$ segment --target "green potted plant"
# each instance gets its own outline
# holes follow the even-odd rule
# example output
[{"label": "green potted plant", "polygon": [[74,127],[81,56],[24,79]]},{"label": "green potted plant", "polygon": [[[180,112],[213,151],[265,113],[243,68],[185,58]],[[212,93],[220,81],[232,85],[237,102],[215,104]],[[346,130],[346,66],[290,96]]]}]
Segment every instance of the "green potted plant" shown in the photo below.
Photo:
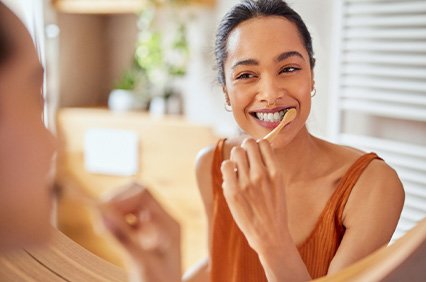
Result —
[{"label": "green potted plant", "polygon": [[155,18],[158,12],[156,3],[152,2],[139,16],[138,25],[140,31],[138,37],[135,48],[134,62],[130,69],[124,72],[122,76],[111,93],[112,103],[116,100],[114,96],[125,97],[127,94],[128,98],[118,98],[120,107],[133,109],[132,103],[142,103],[147,104],[148,100],[152,101],[150,110],[160,113],[166,113],[168,108],[167,103],[169,100],[176,105],[177,97],[180,99],[176,85],[176,81],[186,75],[186,68],[189,55],[189,50],[186,35],[186,25],[178,19],[176,11],[176,6],[170,10],[171,16],[166,19],[172,22],[172,26],[177,27],[176,30],[167,30],[168,35],[173,34],[172,40],[169,43],[164,40],[165,31],[155,23]]},{"label": "green potted plant", "polygon": [[146,75],[140,70],[136,67],[136,63],[132,68],[124,72],[121,77],[116,83],[113,89],[110,93],[108,100],[108,106],[111,110],[116,111],[144,110],[146,110],[150,98],[149,93],[145,86],[146,86],[147,82]]}]

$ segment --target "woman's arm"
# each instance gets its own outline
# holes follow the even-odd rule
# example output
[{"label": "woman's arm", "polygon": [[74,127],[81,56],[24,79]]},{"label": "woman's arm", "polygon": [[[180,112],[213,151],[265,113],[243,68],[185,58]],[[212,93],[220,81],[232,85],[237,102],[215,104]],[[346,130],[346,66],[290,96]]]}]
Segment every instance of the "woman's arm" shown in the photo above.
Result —
[{"label": "woman's arm", "polygon": [[343,213],[343,223],[346,228],[346,232],[337,252],[331,263],[328,273],[334,273],[361,259],[389,242],[393,234],[399,219],[405,198],[403,187],[395,171],[382,161],[374,160],[367,168],[354,186]]},{"label": "woman's arm", "polygon": [[224,195],[234,220],[245,236],[251,248],[255,250],[265,271],[268,281],[306,281],[311,279],[304,263],[299,254],[288,228],[287,209],[286,198],[281,169],[269,142],[264,140],[257,142],[253,139],[245,139],[241,146],[236,146],[231,150],[230,159],[223,162],[221,167],[224,181],[223,186]]},{"label": "woman's arm", "polygon": [[[211,225],[213,206],[213,198],[212,175],[211,176],[213,157],[214,151],[214,147],[209,147],[204,149],[198,154],[196,164],[196,172],[197,182],[204,205],[207,218],[208,228],[208,248],[210,254],[211,242]],[[198,264],[185,273],[182,281],[189,282],[208,282],[210,274],[209,269],[209,255]]]},{"label": "woman's arm", "polygon": [[[403,187],[396,172],[385,163],[377,160],[372,162],[364,172],[354,187],[343,212],[343,224],[346,229],[345,234],[339,247],[329,267],[328,274],[333,274],[347,267],[361,259],[371,254],[379,248],[384,246],[390,241],[400,217],[404,202],[405,197]],[[286,250],[285,256],[280,251],[275,254],[273,249],[269,254],[266,251],[263,259],[266,273],[270,272],[269,277],[280,277],[279,270],[285,271],[287,268],[295,270],[303,274],[303,263],[298,255],[296,247],[290,239],[284,240],[282,248]],[[300,275],[300,281],[304,280]],[[285,242],[289,243],[286,247]],[[280,263],[280,254],[282,257]],[[282,267],[285,263],[286,267]]]}]

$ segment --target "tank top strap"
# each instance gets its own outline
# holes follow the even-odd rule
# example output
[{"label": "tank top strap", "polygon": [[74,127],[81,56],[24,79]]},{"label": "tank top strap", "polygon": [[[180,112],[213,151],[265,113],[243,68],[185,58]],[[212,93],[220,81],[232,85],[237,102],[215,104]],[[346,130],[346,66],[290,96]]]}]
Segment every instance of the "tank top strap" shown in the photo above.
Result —
[{"label": "tank top strap", "polygon": [[[221,165],[224,159],[224,146],[226,139],[227,138],[223,138],[223,139],[218,140],[214,152],[212,166],[211,170],[212,168],[211,174],[212,172],[213,187],[221,187],[223,182],[221,170]],[[213,194],[217,193],[216,192],[214,188]]]},{"label": "tank top strap", "polygon": [[339,224],[341,225],[343,224],[342,219],[343,212],[352,190],[361,175],[371,162],[376,159],[382,159],[375,153],[367,153],[358,158],[354,163],[347,171],[340,180],[335,192],[330,200],[330,204],[329,211],[334,212]]}]

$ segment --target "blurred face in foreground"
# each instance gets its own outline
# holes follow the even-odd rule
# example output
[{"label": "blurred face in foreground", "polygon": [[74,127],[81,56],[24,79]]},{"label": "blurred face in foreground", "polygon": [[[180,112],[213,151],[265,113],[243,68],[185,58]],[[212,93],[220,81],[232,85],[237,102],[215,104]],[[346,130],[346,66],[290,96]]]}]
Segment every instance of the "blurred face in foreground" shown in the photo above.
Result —
[{"label": "blurred face in foreground", "polygon": [[31,38],[23,24],[0,2],[0,29],[4,36],[0,42],[4,46],[11,46],[10,50],[5,59],[0,60],[0,251],[41,243],[46,241],[50,232],[51,193],[48,177],[55,148],[54,138],[45,127],[42,120],[43,104],[42,91],[43,71]]}]

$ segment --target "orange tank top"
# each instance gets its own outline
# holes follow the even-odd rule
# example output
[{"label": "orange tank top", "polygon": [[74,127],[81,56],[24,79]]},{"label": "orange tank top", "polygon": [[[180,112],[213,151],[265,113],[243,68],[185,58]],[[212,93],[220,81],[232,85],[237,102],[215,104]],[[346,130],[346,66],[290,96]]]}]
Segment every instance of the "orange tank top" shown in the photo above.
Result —
[{"label": "orange tank top", "polygon": [[[233,219],[222,192],[222,175],[220,169],[223,158],[223,151],[225,139],[220,139],[215,149],[212,167],[213,187],[212,245],[211,252],[211,282],[218,282],[228,281],[233,282],[256,282],[267,281],[264,271],[257,254],[248,244],[244,236]],[[348,170],[340,180],[336,189],[328,201],[320,216],[313,230],[306,240],[298,246],[299,252],[312,278],[316,278],[326,275],[330,264],[339,246],[345,232],[342,220],[343,210],[353,187],[364,170],[373,159],[381,159],[374,153],[368,153],[360,157]]]}]

